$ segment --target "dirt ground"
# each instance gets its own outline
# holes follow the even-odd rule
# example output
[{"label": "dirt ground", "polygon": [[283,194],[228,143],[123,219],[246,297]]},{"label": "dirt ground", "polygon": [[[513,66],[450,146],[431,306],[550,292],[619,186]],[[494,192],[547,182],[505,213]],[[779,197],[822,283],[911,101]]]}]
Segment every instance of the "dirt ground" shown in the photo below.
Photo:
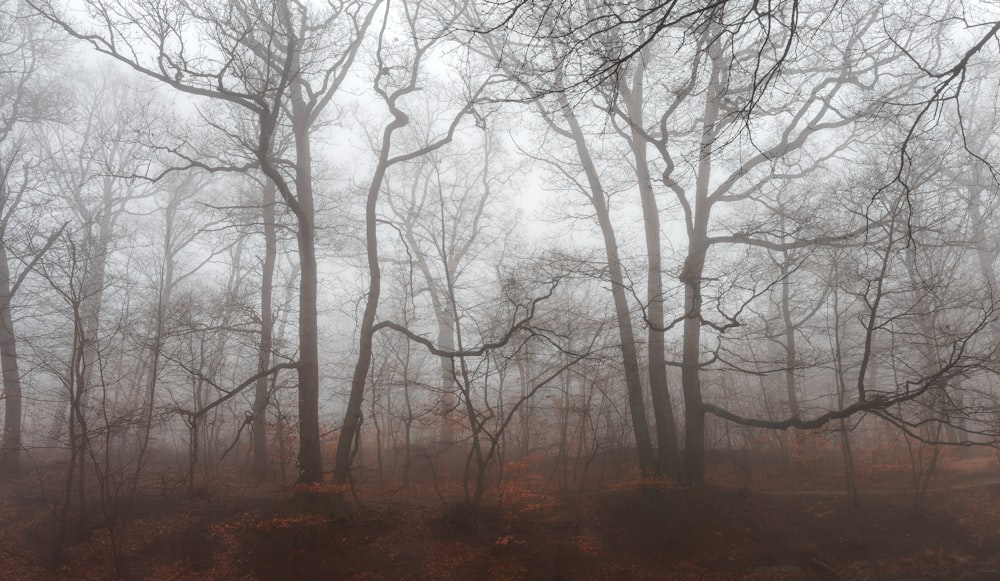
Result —
[{"label": "dirt ground", "polygon": [[[1000,472],[995,458],[961,459],[944,465],[916,508],[911,474],[901,468],[871,470],[858,475],[861,492],[857,506],[851,504],[836,470],[804,469],[781,478],[761,471],[752,475],[736,463],[712,465],[705,488],[685,488],[664,482],[628,477],[565,487],[530,473],[512,476],[475,511],[459,503],[457,483],[399,485],[364,483],[352,491],[331,487],[292,491],[265,490],[236,477],[192,494],[179,487],[150,487],[123,499],[116,514],[94,504],[86,527],[72,526],[63,555],[52,555],[55,514],[38,476],[0,483],[0,578],[11,580],[62,579],[325,579],[360,581],[393,580],[649,580],[728,579],[977,580],[1000,578]],[[107,514],[118,515],[109,528]]]}]

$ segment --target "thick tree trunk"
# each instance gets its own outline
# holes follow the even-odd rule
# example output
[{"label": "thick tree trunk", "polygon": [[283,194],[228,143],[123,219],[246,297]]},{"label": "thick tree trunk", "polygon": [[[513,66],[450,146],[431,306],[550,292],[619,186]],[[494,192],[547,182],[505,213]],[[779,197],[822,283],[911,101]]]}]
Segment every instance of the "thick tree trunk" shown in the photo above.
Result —
[{"label": "thick tree trunk", "polygon": [[298,225],[297,240],[300,263],[300,274],[298,396],[299,426],[299,482],[306,483],[322,482],[323,478],[319,423],[319,367],[318,344],[318,270],[315,245],[315,217],[311,162],[310,113],[305,102],[301,82],[295,81],[292,85],[291,97],[296,155],[295,178]]},{"label": "thick tree trunk", "polygon": [[683,470],[681,475],[682,481],[691,484],[701,484],[704,475],[705,435],[705,416],[702,404],[702,392],[700,378],[700,339],[701,335],[702,279],[705,256],[704,241],[693,239],[689,241],[689,253],[680,279],[685,288],[685,317],[683,327],[682,384],[685,406],[685,446]]},{"label": "thick tree trunk", "polygon": [[[440,357],[440,378],[442,394],[439,436],[439,442],[444,446],[450,447],[456,441],[455,419],[452,413],[457,407],[459,403],[455,391],[456,385],[454,361],[447,357]],[[438,328],[438,344],[441,349],[453,352],[455,344],[455,332],[454,321],[447,304],[447,298],[442,299],[435,296],[434,302]],[[432,281],[427,278],[432,288],[431,292],[436,295]]]},{"label": "thick tree trunk", "polygon": [[22,396],[21,385],[16,346],[16,340],[12,320],[10,289],[11,285],[7,254],[4,246],[0,244],[0,364],[3,380],[3,399],[5,408],[3,440],[0,446],[0,476],[16,476],[20,471]]},{"label": "thick tree trunk", "polygon": [[301,269],[299,328],[299,345],[300,351],[298,371],[299,384],[298,395],[299,427],[299,481],[305,483],[321,482],[323,478],[319,428],[319,380],[317,302],[318,275],[314,243],[314,228],[311,220],[307,223],[299,223],[298,241]]}]

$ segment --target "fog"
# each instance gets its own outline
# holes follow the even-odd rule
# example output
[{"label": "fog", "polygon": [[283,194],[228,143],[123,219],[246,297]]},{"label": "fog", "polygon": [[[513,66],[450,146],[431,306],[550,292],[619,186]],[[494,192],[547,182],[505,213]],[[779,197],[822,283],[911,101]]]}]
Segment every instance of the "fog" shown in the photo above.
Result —
[{"label": "fog", "polygon": [[[273,1],[0,0],[0,357],[3,385],[0,508],[22,506],[15,578],[58,578],[72,570],[88,578],[688,578],[831,576],[917,573],[991,575],[1000,557],[976,523],[998,500],[979,496],[1000,480],[994,449],[1000,437],[997,181],[1000,12],[983,2],[703,2]],[[482,567],[433,561],[385,531],[420,530],[426,542],[463,542],[456,555],[492,551]],[[188,546],[152,558],[139,536],[205,510]],[[767,524],[790,532],[769,551],[756,528],[782,507],[829,524]],[[901,526],[906,513],[926,515],[907,546],[884,548],[873,531]],[[633,536],[663,541],[633,555],[615,543]],[[903,566],[925,552],[961,559]],[[213,562],[194,545],[230,548]],[[320,537],[344,542],[326,561]],[[947,546],[935,534],[955,524]],[[841,549],[821,549],[829,532]]]}]

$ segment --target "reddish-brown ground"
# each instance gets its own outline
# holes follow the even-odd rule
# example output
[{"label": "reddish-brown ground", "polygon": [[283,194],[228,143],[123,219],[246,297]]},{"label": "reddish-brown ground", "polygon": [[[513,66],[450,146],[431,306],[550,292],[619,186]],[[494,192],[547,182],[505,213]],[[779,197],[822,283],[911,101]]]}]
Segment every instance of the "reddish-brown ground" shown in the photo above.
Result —
[{"label": "reddish-brown ground", "polygon": [[[944,462],[919,508],[915,510],[911,473],[902,466],[882,466],[860,472],[860,505],[852,507],[837,470],[802,466],[779,478],[778,471],[750,471],[738,462],[718,461],[709,468],[709,486],[697,489],[626,477],[564,488],[528,472],[516,473],[476,511],[458,505],[459,489],[425,483],[404,488],[362,482],[355,491],[330,488],[281,493],[243,484],[235,477],[191,496],[181,487],[151,487],[126,500],[118,525],[120,577],[130,579],[254,579],[433,580],[826,579],[889,580],[1000,579],[1000,475],[995,458],[959,457]],[[113,579],[110,528],[99,524],[71,533],[64,555],[57,562],[51,555],[54,516],[37,476],[0,483],[0,579]]]}]

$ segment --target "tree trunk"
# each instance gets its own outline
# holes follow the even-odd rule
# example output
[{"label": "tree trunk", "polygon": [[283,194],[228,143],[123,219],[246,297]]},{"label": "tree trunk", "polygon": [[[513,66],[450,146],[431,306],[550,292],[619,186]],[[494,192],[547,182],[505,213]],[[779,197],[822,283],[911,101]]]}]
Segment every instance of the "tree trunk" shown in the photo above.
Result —
[{"label": "tree trunk", "polygon": [[685,449],[682,481],[691,484],[702,484],[704,476],[705,432],[705,416],[700,378],[700,343],[702,323],[702,298],[704,268],[708,249],[708,232],[713,200],[710,195],[713,157],[720,113],[720,101],[725,90],[724,65],[719,45],[715,41],[707,47],[711,64],[711,74],[705,98],[693,209],[688,224],[688,251],[680,278],[685,290],[682,367],[682,387],[685,404]]},{"label": "tree trunk", "polygon": [[678,447],[673,409],[668,387],[665,357],[663,293],[662,286],[662,265],[659,210],[652,185],[647,156],[647,144],[642,134],[644,124],[642,106],[644,95],[644,67],[639,64],[633,74],[633,83],[624,100],[628,112],[631,129],[630,143],[635,163],[642,208],[648,261],[647,269],[648,377],[656,428],[659,471],[672,477],[677,477],[679,465]]},{"label": "tree trunk", "polygon": [[683,481],[689,484],[701,484],[704,476],[705,435],[705,420],[700,379],[700,339],[701,335],[702,279],[705,256],[704,241],[693,238],[689,241],[690,249],[680,278],[685,288],[685,305],[684,310],[682,368],[682,384],[685,406],[685,447],[683,471],[681,477]]},{"label": "tree trunk", "polygon": [[[384,127],[376,166],[367,193],[365,217],[366,249],[369,272],[369,287],[360,329],[358,361],[354,371],[348,403],[343,425],[337,447],[333,479],[336,484],[346,483],[350,475],[352,447],[359,433],[362,418],[361,413],[366,380],[371,364],[374,326],[381,290],[381,272],[377,234],[378,218],[377,214],[378,198],[390,166],[402,158],[397,157],[390,161],[393,137],[396,131],[408,125],[410,120],[409,116],[398,108],[397,100],[417,89],[416,79],[420,69],[420,56],[410,65],[413,82],[390,93],[379,90],[394,119]],[[450,132],[447,138],[438,140],[405,157],[411,159],[440,148],[451,140]]]},{"label": "tree trunk", "polygon": [[604,240],[612,293],[617,318],[624,366],[627,395],[637,449],[640,471],[649,472],[655,465],[646,416],[633,327],[625,290],[624,278],[618,251],[618,246],[604,192],[597,169],[590,155],[583,132],[567,100],[563,95],[561,105],[573,136],[579,158],[587,176],[590,189],[590,197]]},{"label": "tree trunk", "polygon": [[[838,405],[841,410],[845,407],[847,394],[847,377],[843,362],[842,325],[838,284],[840,278],[839,271],[835,264],[831,285],[833,316],[833,323],[832,344],[835,381],[837,387]],[[858,490],[855,475],[855,466],[853,453],[850,440],[850,432],[846,421],[841,419],[839,426],[841,438],[841,446],[844,463],[845,477],[845,485],[849,500],[852,506],[858,506]]]},{"label": "tree trunk", "polygon": [[7,252],[5,246],[0,245],[0,364],[3,380],[3,398],[5,407],[3,440],[0,446],[0,476],[16,476],[20,471],[22,393],[16,346],[16,337],[12,323],[10,277]]},{"label": "tree trunk", "polygon": [[[796,327],[792,317],[790,280],[791,274],[789,267],[789,255],[788,251],[783,251],[781,270],[782,277],[781,296],[781,310],[785,335],[785,366],[784,377],[789,410],[791,417],[799,417],[800,409],[797,393],[795,370],[797,364]],[[778,227],[784,232],[784,217],[782,214]]]},{"label": "tree trunk", "polygon": [[[450,447],[456,440],[454,421],[451,412],[459,405],[455,392],[456,383],[454,361],[447,357],[439,357],[442,396],[439,435],[439,441],[443,446]],[[450,351],[454,350],[455,342],[455,324],[446,298],[439,297],[428,271],[426,275],[431,292],[438,326],[438,344],[441,349]]]},{"label": "tree trunk", "polygon": [[[273,283],[277,249],[275,218],[276,188],[273,182],[267,179],[263,187],[262,215],[265,249],[262,267],[260,319],[261,323],[260,346],[258,358],[258,373],[265,371],[271,366],[274,322],[272,305]],[[253,411],[253,461],[252,472],[259,479],[267,474],[267,438],[268,378],[263,376],[255,384]]]},{"label": "tree trunk", "polygon": [[[162,264],[160,266],[160,278],[156,281],[159,286],[156,308],[153,321],[154,334],[151,338],[150,354],[147,361],[150,369],[145,389],[144,411],[140,421],[139,458],[136,463],[134,476],[136,480],[143,467],[142,459],[148,449],[153,420],[164,340],[167,330],[167,318],[175,280],[177,241],[176,222],[180,201],[180,197],[172,197],[165,210],[165,215]],[[87,364],[88,373],[91,366]],[[96,343],[96,337],[92,342]]]},{"label": "tree trunk", "polygon": [[[784,375],[786,396],[790,417],[798,418],[800,413],[800,406],[798,397],[796,376],[797,356],[796,331],[798,325],[794,322],[791,304],[791,271],[789,263],[790,259],[789,251],[781,251],[781,313],[784,331],[785,365]],[[849,436],[845,432],[842,436],[842,442],[845,455],[845,459],[851,458]],[[799,431],[792,429],[788,435],[792,447],[799,441]],[[785,232],[785,221],[784,210],[779,206],[779,231]],[[853,460],[847,471],[850,494],[853,484]],[[788,465],[794,469],[794,465],[788,457]],[[791,447],[785,449],[790,452]]]},{"label": "tree trunk", "polygon": [[[81,392],[85,400],[92,379],[93,373],[98,357],[98,338],[102,308],[108,255],[120,209],[115,208],[115,199],[122,195],[115,190],[113,178],[106,176],[102,179],[102,198],[100,207],[93,213],[85,207],[77,206],[77,215],[84,220],[85,235],[84,246],[86,263],[79,306],[83,332],[88,339],[83,348],[84,374],[82,380]],[[60,403],[49,436],[52,445],[57,445],[65,427],[67,416],[73,404],[69,401]],[[81,405],[86,408],[85,401]]]},{"label": "tree trunk", "polygon": [[334,484],[345,484],[350,476],[353,444],[358,435],[362,419],[361,411],[362,407],[366,380],[371,364],[373,353],[373,331],[381,289],[381,270],[378,249],[377,226],[377,209],[378,195],[388,169],[388,162],[392,134],[396,128],[396,124],[391,124],[385,129],[377,167],[368,190],[366,205],[366,248],[369,271],[369,287],[360,329],[358,360],[353,375],[348,404],[337,448],[333,477]]},{"label": "tree trunk", "polygon": [[[300,275],[298,395],[299,427],[299,482],[304,483],[322,482],[323,478],[319,423],[319,368],[318,345],[318,271],[315,244],[315,221],[314,198],[311,167],[310,112],[304,99],[302,83],[296,79],[291,86],[291,97],[294,139],[296,152],[295,179],[298,223],[297,242],[300,261]],[[298,70],[298,59],[296,54],[294,70]]]}]

